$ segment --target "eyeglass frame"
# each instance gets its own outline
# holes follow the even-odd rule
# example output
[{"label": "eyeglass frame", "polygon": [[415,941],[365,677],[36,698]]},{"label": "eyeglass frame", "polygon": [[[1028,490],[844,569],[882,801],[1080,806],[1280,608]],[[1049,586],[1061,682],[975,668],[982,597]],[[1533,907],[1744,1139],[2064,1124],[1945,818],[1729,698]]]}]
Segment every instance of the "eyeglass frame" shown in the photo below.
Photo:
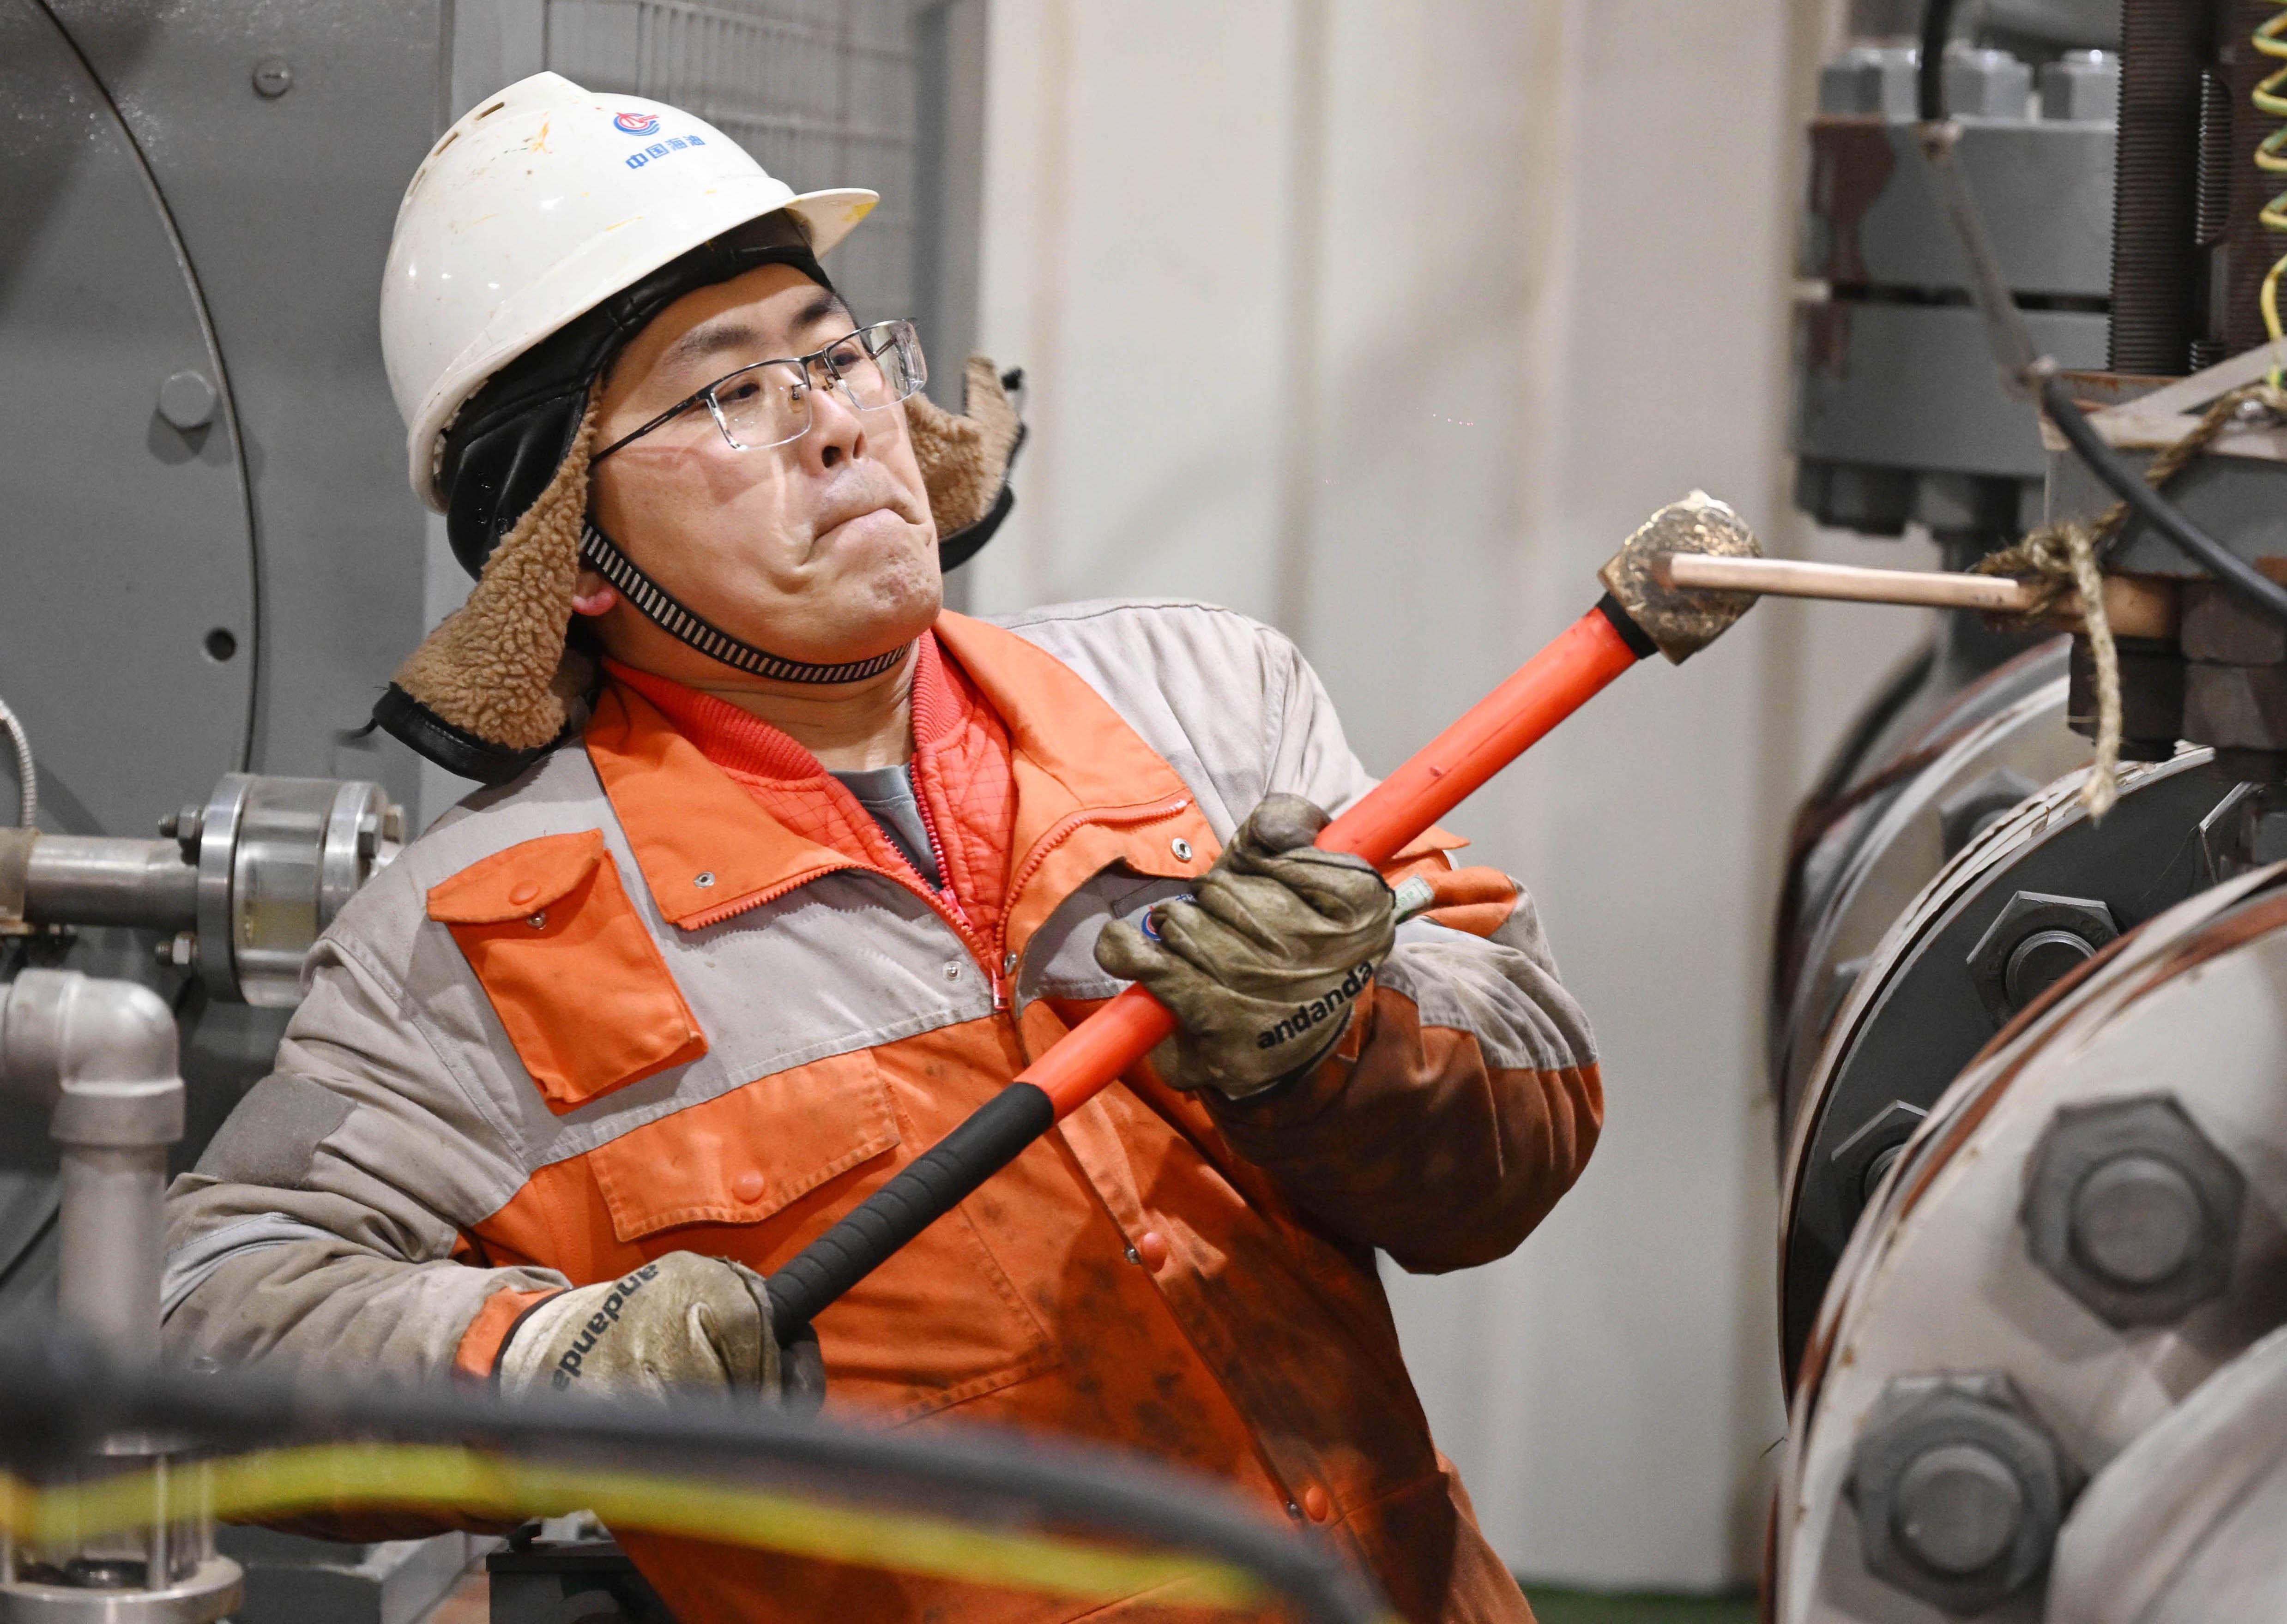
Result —
[{"label": "eyeglass frame", "polygon": [[[790,365],[801,367],[805,390],[818,388],[811,373],[812,363],[823,365],[832,382],[826,386],[828,392],[845,384],[844,375],[826,361],[826,358],[849,340],[875,328],[905,328],[913,335],[913,347],[917,357],[922,354],[916,324],[910,319],[890,319],[858,327],[818,351],[798,357],[772,358],[748,364],[719,377],[590,457],[590,468],[634,441],[651,433],[699,405],[705,405],[720,435],[734,451],[768,450],[802,439],[815,425],[815,416],[797,433],[760,446],[741,443],[732,434],[715,392],[732,380],[764,368]],[[917,383],[913,390],[877,406],[862,406],[844,389],[844,396],[854,411],[877,411],[911,398],[922,385]],[[926,381],[926,360],[922,360],[922,377]],[[869,357],[880,353],[869,349]]]}]

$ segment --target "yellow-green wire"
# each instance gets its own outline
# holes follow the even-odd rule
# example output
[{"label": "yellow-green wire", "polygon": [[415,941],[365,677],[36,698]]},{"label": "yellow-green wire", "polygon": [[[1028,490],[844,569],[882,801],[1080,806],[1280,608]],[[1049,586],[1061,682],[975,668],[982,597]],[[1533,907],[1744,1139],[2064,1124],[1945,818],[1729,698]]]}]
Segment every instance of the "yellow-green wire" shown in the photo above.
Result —
[{"label": "yellow-green wire", "polygon": [[63,1545],[148,1524],[163,1501],[168,1517],[186,1518],[202,1504],[226,1521],[273,1518],[369,1507],[446,1509],[487,1517],[518,1518],[591,1508],[607,1525],[969,1581],[1100,1600],[1141,1596],[1170,1605],[1258,1609],[1270,1598],[1261,1581],[1236,1565],[1198,1556],[1129,1551],[1072,1539],[973,1527],[947,1518],[824,1502],[786,1493],[649,1474],[539,1464],[452,1447],[365,1443],[301,1447],[176,1465],[165,1484],[148,1470],[80,1484],[38,1487],[0,1472],[0,1529],[35,1547]]},{"label": "yellow-green wire", "polygon": [[[2287,119],[2287,5],[2283,5],[2255,29],[2251,42],[2257,52],[2282,63],[2258,83],[2250,98],[2256,111],[2269,116]],[[2283,329],[2278,304],[2278,288],[2283,269],[2287,271],[2287,254],[2272,263],[2259,288],[2259,306],[2274,351],[2274,363],[2267,378],[2274,387],[2281,387],[2283,364],[2287,364],[2287,329]],[[2287,174],[2287,124],[2269,133],[2258,146],[2253,158],[2258,169],[2271,174]],[[2287,233],[2287,190],[2272,196],[2259,213],[2259,225],[2273,232]]]}]

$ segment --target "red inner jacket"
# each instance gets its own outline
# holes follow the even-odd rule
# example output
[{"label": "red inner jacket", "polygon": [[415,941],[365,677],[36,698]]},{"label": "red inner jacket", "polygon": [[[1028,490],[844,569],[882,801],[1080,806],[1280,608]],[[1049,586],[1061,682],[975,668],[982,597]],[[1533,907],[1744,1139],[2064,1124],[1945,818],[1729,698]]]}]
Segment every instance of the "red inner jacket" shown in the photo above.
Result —
[{"label": "red inner jacket", "polygon": [[910,772],[946,886],[937,893],[919,876],[847,788],[791,737],[732,705],[660,676],[606,660],[610,676],[645,695],[714,764],[746,789],[765,813],[799,835],[902,879],[910,876],[916,889],[949,913],[981,957],[998,961],[1016,811],[1010,742],[1007,728],[930,632],[918,640],[911,690],[913,756]]}]

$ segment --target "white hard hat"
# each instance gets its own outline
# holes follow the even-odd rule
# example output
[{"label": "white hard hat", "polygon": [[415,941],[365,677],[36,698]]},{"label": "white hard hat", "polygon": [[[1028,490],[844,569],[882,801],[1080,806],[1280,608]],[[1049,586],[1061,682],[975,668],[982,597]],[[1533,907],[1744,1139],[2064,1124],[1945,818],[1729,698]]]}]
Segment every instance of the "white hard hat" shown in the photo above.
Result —
[{"label": "white hard hat", "polygon": [[819,256],[836,244],[879,201],[874,191],[849,188],[796,194],[716,128],[681,110],[638,97],[598,95],[545,71],[512,84],[462,117],[433,146],[405,192],[392,234],[380,305],[381,338],[389,382],[408,430],[408,473],[414,490],[432,509],[444,510],[436,474],[440,438],[458,410],[492,374],[574,319],[709,239],[776,211],[794,217]]}]

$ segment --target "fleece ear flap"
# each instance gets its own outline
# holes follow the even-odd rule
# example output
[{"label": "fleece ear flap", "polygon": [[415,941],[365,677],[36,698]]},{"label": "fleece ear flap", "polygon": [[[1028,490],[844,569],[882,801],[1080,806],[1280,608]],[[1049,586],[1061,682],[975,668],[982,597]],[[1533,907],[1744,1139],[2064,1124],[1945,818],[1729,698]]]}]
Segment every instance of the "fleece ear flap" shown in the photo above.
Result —
[{"label": "fleece ear flap", "polygon": [[375,709],[376,723],[415,751],[458,775],[489,784],[506,783],[551,749],[583,719],[576,714],[595,678],[592,662],[566,644],[578,573],[596,412],[592,397],[572,445],[548,485],[494,549],[466,603],[436,628],[405,663]]},{"label": "fleece ear flap", "polygon": [[967,561],[983,548],[1013,508],[1015,498],[1008,477],[1026,432],[1009,390],[1021,389],[1022,371],[1001,374],[989,359],[974,354],[965,368],[963,414],[950,414],[919,393],[907,400],[907,423],[939,536],[941,568],[948,571]]}]

